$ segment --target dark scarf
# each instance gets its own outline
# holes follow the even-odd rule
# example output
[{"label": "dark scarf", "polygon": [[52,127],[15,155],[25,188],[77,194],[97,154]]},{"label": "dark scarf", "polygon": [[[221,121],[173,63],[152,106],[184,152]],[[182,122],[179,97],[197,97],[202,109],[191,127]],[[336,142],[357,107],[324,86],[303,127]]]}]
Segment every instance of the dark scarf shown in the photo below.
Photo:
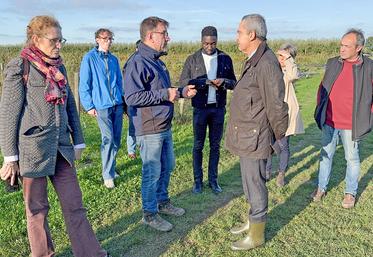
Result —
[{"label": "dark scarf", "polygon": [[51,58],[46,55],[40,50],[34,46],[24,48],[21,52],[21,57],[25,58],[37,68],[41,72],[45,75],[46,79],[46,86],[44,95],[47,102],[51,103],[55,105],[64,104],[66,99],[66,87],[67,81],[64,75],[59,69],[63,62],[61,57],[55,58]]}]

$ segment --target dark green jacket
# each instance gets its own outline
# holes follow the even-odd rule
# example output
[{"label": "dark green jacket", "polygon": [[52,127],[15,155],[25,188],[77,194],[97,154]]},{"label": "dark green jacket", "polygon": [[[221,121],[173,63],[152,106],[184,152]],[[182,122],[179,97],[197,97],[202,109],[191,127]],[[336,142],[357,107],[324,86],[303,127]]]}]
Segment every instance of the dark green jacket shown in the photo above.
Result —
[{"label": "dark green jacket", "polygon": [[272,151],[271,145],[275,138],[280,139],[285,136],[285,133],[288,127],[288,109],[287,104],[283,101],[285,89],[283,78],[283,74],[278,61],[274,53],[268,47],[266,42],[262,42],[254,54],[246,63],[242,72],[241,76],[236,85],[230,105],[230,114],[226,132],[225,142],[225,146],[231,153],[242,157],[246,157],[256,159],[265,159],[271,155]]}]

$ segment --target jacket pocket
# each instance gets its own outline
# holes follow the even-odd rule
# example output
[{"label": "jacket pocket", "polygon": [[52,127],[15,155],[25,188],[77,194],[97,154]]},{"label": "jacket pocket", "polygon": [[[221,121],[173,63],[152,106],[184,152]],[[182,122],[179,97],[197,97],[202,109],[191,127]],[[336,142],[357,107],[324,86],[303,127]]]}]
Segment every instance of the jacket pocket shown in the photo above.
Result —
[{"label": "jacket pocket", "polygon": [[232,124],[230,129],[231,133],[231,140],[232,146],[234,146],[237,150],[241,151],[252,152],[256,150],[257,150],[258,146],[259,132],[259,126],[241,127],[236,126]]},{"label": "jacket pocket", "polygon": [[58,148],[58,150],[64,158],[70,165],[72,167],[74,165],[75,155],[74,147],[71,145],[59,145]]},{"label": "jacket pocket", "polygon": [[25,131],[20,137],[19,145],[21,168],[21,176],[30,173],[37,173],[42,172],[47,169],[49,164],[51,160],[50,157],[53,152],[53,140],[56,140],[53,134],[52,128],[44,128],[40,126],[35,126]]}]

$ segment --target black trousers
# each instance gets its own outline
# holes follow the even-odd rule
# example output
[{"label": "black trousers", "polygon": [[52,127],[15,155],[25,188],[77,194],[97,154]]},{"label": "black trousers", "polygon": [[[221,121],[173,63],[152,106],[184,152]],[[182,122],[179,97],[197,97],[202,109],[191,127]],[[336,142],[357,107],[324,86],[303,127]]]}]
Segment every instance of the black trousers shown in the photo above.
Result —
[{"label": "black trousers", "polygon": [[250,205],[248,213],[250,223],[258,223],[265,222],[267,218],[268,206],[268,191],[266,185],[266,159],[253,159],[245,157],[240,157],[240,165],[243,188],[247,201]]},{"label": "black trousers", "polygon": [[202,183],[203,179],[203,172],[202,168],[203,156],[203,150],[206,137],[207,127],[209,131],[209,139],[210,149],[209,153],[208,176],[209,183],[213,183],[217,182],[218,170],[218,166],[220,154],[220,144],[222,137],[223,133],[224,123],[225,107],[209,107],[207,108],[194,108],[193,113],[193,126],[194,136],[193,157],[193,161],[194,181],[197,183]]}]

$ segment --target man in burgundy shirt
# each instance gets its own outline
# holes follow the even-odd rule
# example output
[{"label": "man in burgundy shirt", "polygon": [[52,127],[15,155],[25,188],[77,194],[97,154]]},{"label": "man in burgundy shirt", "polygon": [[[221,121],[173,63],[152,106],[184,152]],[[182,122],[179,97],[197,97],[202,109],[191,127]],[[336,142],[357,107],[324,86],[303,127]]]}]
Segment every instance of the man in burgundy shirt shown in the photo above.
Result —
[{"label": "man in burgundy shirt", "polygon": [[359,145],[360,140],[371,131],[372,123],[372,97],[373,63],[371,59],[362,55],[362,51],[365,41],[364,36],[362,31],[358,29],[350,29],[343,35],[340,45],[340,56],[329,59],[327,63],[324,77],[320,85],[318,96],[318,103],[316,108],[315,117],[317,123],[322,132],[322,144],[318,182],[318,188],[313,192],[312,196],[314,201],[320,201],[325,195],[331,172],[333,157],[340,137],[345,153],[345,158],[347,162],[346,175],[345,179],[346,183],[345,193],[342,205],[345,209],[354,207],[358,185],[358,181],[360,170]]}]

